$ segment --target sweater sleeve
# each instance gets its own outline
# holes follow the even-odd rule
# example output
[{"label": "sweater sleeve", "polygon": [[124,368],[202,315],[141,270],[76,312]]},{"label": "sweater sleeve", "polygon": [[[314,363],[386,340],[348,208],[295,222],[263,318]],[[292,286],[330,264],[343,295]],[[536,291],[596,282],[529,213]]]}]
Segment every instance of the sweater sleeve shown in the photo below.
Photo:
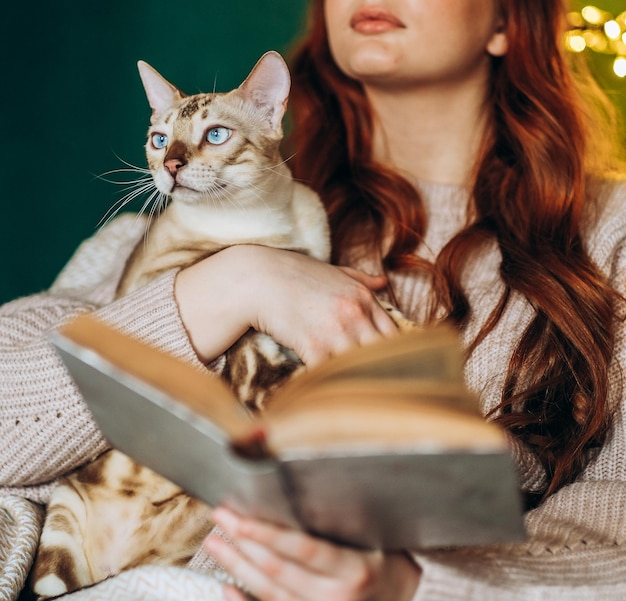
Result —
[{"label": "sweater sleeve", "polygon": [[[609,374],[611,403],[614,408],[612,430],[601,451],[575,483],[563,488],[526,516],[527,542],[514,545],[414,552],[414,557],[424,572],[414,601],[462,600],[467,601],[530,601],[550,599],[569,601],[584,599],[619,601],[626,599],[626,446],[626,322],[622,310],[617,310],[614,359]],[[606,205],[603,217],[590,239],[592,257],[620,294],[626,299],[626,221],[623,204],[624,195],[619,193]]]},{"label": "sweater sleeve", "polygon": [[155,344],[172,353],[201,367],[185,333],[173,294],[174,271],[165,274],[129,296],[113,301],[116,285],[126,260],[137,239],[136,226],[127,219],[121,219],[82,245],[48,292],[16,300],[0,307],[0,456],[0,490],[44,502],[51,482],[106,450],[106,443],[97,428],[77,389],[48,341],[49,333],[77,314],[89,311],[128,333]]}]

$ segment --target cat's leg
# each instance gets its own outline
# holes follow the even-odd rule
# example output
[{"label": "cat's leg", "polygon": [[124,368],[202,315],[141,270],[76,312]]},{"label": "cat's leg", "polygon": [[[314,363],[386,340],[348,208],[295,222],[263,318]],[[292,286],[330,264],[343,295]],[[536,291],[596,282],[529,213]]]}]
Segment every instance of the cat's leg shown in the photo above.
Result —
[{"label": "cat's leg", "polygon": [[46,510],[46,516],[31,576],[31,585],[35,593],[41,598],[54,597],[84,587],[94,582],[83,548],[83,525],[86,519],[85,507],[81,496],[69,480],[63,480],[55,489]]},{"label": "cat's leg", "polygon": [[111,451],[62,481],[52,494],[32,575],[32,585],[34,592],[44,598],[70,592],[95,583],[129,568],[148,564],[171,565],[185,565],[195,553],[212,526],[210,508],[185,494],[181,489],[119,452]]},{"label": "cat's leg", "polygon": [[305,367],[293,352],[275,342],[271,337],[254,331],[250,331],[237,341],[225,354],[225,366],[222,376],[232,389],[242,404],[252,411],[259,411],[263,409],[267,398],[283,383]]}]

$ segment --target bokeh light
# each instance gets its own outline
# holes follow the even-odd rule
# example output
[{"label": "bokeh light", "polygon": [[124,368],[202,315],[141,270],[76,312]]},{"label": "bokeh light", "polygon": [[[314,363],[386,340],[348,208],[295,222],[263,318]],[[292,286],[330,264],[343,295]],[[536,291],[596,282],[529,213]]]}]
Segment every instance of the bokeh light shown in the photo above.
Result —
[{"label": "bokeh light", "polygon": [[607,21],[604,25],[604,31],[607,37],[612,40],[618,40],[622,33],[621,28],[617,21],[613,20]]},{"label": "bokeh light", "polygon": [[613,71],[618,77],[622,78],[626,77],[626,57],[617,57],[613,64]]},{"label": "bokeh light", "polygon": [[613,73],[620,78],[626,78],[626,11],[614,17],[610,13],[588,4],[580,12],[574,11],[569,13],[567,17],[569,28],[565,36],[565,46],[570,52],[581,53],[588,50],[599,53],[616,56],[613,62]]}]

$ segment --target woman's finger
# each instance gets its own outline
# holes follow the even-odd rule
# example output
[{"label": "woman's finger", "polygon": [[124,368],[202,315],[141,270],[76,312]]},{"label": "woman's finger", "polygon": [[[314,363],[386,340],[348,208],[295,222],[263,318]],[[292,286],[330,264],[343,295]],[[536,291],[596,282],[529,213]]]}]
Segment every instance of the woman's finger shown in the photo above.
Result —
[{"label": "woman's finger", "polygon": [[299,531],[241,517],[226,508],[217,508],[213,514],[215,522],[230,536],[237,540],[240,544],[251,541],[264,548],[268,548],[285,559],[299,564],[306,565],[308,569],[324,574],[331,572],[340,564],[345,566],[346,571],[350,570],[350,562],[345,560],[343,548]]},{"label": "woman's finger", "polygon": [[215,522],[237,543],[237,549],[221,539],[212,536],[206,539],[205,547],[225,569],[246,586],[250,593],[262,601],[317,601],[331,598],[358,601],[375,598],[408,599],[413,597],[420,577],[419,568],[403,553],[386,554],[381,551],[362,551],[340,546],[299,531],[240,516],[225,508],[219,508],[214,511]]},{"label": "woman's finger", "polygon": [[[317,601],[335,596],[341,591],[349,592],[355,574],[362,572],[357,569],[348,571],[343,580],[333,573],[320,573],[307,564],[294,562],[272,549],[254,541],[245,539],[237,539],[237,551],[232,548],[227,550],[225,541],[209,537],[205,544],[208,551],[235,577],[241,581],[252,595],[264,601],[296,601]],[[347,571],[339,569],[338,573]]]},{"label": "woman's finger", "polygon": [[231,585],[224,585],[223,590],[224,599],[227,601],[250,601],[250,597],[243,593],[242,591]]},{"label": "woman's finger", "polygon": [[[263,553],[257,552],[259,546],[254,543],[243,543],[239,540],[237,550],[225,541],[214,536],[209,536],[205,541],[205,547],[226,570],[229,574],[242,583],[250,594],[262,600],[281,601],[293,600],[299,598],[293,591],[285,587],[284,580],[291,580],[286,575],[283,565],[284,561],[274,556],[269,552]],[[233,592],[233,598],[238,600]],[[304,586],[303,582],[298,586]]]},{"label": "woman's finger", "polygon": [[[301,539],[317,542],[317,539],[304,535],[296,530],[286,528],[266,522],[246,518],[238,515],[224,507],[217,507],[213,513],[213,520],[231,537],[238,540],[245,539],[253,541],[264,546],[269,546],[275,551],[289,558],[303,558],[311,568],[317,569],[314,554],[318,553],[317,545],[302,544]],[[335,561],[336,547],[329,545],[329,550],[334,555],[326,560],[330,562]]]},{"label": "woman's finger", "polygon": [[387,277],[383,275],[372,275],[358,269],[352,268],[353,267],[340,266],[339,269],[371,290],[375,291],[382,290],[388,283]]}]

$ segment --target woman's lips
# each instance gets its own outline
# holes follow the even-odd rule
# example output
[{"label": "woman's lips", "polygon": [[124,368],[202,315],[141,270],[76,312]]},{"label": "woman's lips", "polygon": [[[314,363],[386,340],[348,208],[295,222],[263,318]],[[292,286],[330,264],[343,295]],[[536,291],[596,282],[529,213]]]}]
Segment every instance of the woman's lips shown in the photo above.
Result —
[{"label": "woman's lips", "polygon": [[395,29],[404,28],[405,26],[397,17],[385,9],[377,7],[363,7],[354,14],[350,22],[350,27],[355,31],[366,35],[383,33]]}]

